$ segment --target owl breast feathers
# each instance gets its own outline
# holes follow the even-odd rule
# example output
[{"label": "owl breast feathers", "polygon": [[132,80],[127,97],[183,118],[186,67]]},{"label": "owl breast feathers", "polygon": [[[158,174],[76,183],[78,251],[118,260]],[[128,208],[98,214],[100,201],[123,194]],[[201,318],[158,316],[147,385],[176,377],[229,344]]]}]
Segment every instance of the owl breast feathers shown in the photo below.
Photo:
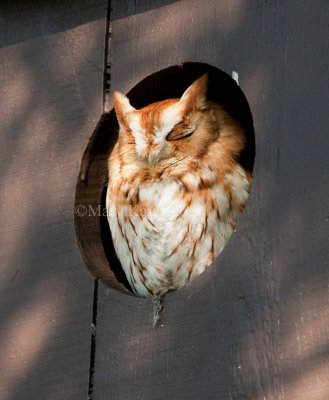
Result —
[{"label": "owl breast feathers", "polygon": [[237,161],[238,157],[245,145],[245,134],[241,126],[225,112],[221,106],[207,99],[207,75],[203,75],[186,90],[180,99],[170,99],[152,104],[138,110],[131,106],[127,97],[118,92],[114,92],[114,106],[119,124],[119,138],[109,158],[109,182],[106,201],[109,224],[115,249],[131,287],[138,296],[160,298],[168,292],[174,290],[191,281],[208,267],[222,250],[233,232],[239,215],[243,209],[249,193],[250,177]]}]

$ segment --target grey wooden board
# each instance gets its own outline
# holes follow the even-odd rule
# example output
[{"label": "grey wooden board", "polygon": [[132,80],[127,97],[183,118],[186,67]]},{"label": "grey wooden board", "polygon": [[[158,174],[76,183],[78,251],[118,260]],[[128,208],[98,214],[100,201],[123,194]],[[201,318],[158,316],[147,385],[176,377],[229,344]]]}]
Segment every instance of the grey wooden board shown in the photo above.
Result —
[{"label": "grey wooden board", "polygon": [[0,131],[0,178],[1,182],[0,201],[1,214],[0,275],[0,400],[39,400],[87,399],[93,291],[93,281],[83,266],[76,243],[73,221],[74,194],[81,156],[91,133],[102,111],[103,69],[104,42],[106,25],[107,1],[61,1],[1,1],[0,10]]},{"label": "grey wooden board", "polygon": [[256,158],[251,196],[236,233],[214,265],[190,286],[168,296],[163,313],[163,325],[154,331],[150,325],[151,302],[128,296],[102,286],[99,292],[94,400],[111,399],[176,399],[325,400],[329,398],[328,328],[329,310],[328,282],[329,196],[328,134],[329,116],[327,108],[329,101],[327,78],[329,49],[328,32],[329,9],[327,1],[293,1],[285,2],[256,0],[245,2],[234,0],[153,1],[113,0],[111,61],[112,89],[127,92],[144,77],[160,69],[186,61],[200,61],[210,63],[229,73],[234,70],[239,73],[240,84],[250,104],[254,119],[256,138]]}]

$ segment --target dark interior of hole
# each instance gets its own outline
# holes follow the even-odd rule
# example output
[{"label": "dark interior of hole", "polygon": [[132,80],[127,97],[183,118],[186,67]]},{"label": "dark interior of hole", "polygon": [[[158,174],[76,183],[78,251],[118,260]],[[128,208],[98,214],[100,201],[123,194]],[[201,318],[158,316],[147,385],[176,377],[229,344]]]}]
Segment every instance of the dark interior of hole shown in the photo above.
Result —
[{"label": "dark interior of hole", "polygon": [[[121,283],[132,293],[133,293],[129,283],[123,270],[120,262],[116,255],[111,234],[109,227],[108,221],[106,216],[102,215],[100,217],[100,223],[102,243],[107,258],[110,266],[117,280]],[[101,199],[102,208],[104,209],[106,202],[106,198],[107,186],[105,186],[102,195],[102,201]]]},{"label": "dark interior of hole", "polygon": [[[205,73],[209,73],[208,98],[222,105],[244,128],[247,136],[247,143],[239,161],[245,169],[252,171],[255,153],[255,144],[253,122],[248,103],[242,91],[233,79],[226,73],[212,66],[202,63],[186,63],[179,66],[175,66],[162,70],[147,77],[139,83],[127,94],[132,105],[138,109],[154,102],[172,98],[179,98],[188,86],[196,79]],[[102,115],[84,155],[81,167],[81,173],[86,179],[85,184],[93,184],[89,181],[88,170],[94,159],[98,157],[104,157],[103,170],[98,172],[105,178],[101,196],[102,209],[105,209],[107,165],[106,161],[117,139],[118,127],[115,114],[113,110],[109,113]],[[115,279],[131,291],[124,273],[115,253],[106,215],[102,214],[100,218],[101,241],[98,245],[103,247],[107,260],[108,266],[115,275]],[[88,267],[97,277],[98,265]],[[107,285],[115,287],[117,283],[106,281]]]}]

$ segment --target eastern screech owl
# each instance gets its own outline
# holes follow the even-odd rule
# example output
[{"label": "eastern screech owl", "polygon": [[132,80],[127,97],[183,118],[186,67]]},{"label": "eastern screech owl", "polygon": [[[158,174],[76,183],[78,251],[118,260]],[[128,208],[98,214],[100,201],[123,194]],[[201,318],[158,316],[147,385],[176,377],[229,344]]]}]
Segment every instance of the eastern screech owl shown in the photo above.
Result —
[{"label": "eastern screech owl", "polygon": [[233,232],[239,215],[243,209],[248,196],[251,177],[239,164],[237,160],[245,145],[245,133],[241,126],[219,105],[207,99],[208,75],[203,75],[185,91],[180,99],[170,99],[152,104],[138,110],[131,106],[127,97],[119,92],[114,92],[114,106],[119,125],[119,138],[109,158],[109,183],[106,202],[109,223],[115,249],[131,287],[136,294],[143,297],[150,296],[157,299],[191,281],[208,267],[222,250]]}]

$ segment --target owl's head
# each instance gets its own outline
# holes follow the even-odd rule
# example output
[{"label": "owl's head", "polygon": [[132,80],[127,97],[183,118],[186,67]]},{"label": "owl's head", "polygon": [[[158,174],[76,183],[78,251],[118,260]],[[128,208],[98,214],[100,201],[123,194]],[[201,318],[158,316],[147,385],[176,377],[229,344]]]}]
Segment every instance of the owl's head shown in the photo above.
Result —
[{"label": "owl's head", "polygon": [[133,107],[126,96],[119,92],[114,92],[114,107],[120,127],[119,137],[123,144],[132,147],[136,155],[151,165],[155,164],[161,160],[175,158],[201,150],[210,142],[215,139],[215,132],[218,132],[216,118],[207,99],[207,89],[208,77],[206,73],[192,83],[185,91],[180,99],[170,99],[154,103],[138,110]]}]

